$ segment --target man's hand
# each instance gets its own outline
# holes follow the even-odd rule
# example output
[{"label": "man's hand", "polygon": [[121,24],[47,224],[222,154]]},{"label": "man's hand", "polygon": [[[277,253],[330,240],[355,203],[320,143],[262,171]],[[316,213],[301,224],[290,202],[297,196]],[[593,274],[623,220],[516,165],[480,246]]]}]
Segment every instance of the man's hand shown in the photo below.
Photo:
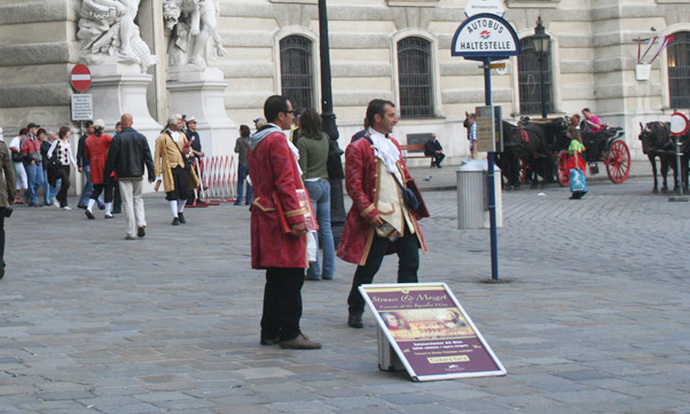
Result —
[{"label": "man's hand", "polygon": [[79,167],[78,170],[80,173],[83,173],[83,167]]},{"label": "man's hand", "polygon": [[384,226],[385,222],[381,217],[380,215],[376,215],[372,221],[375,227],[380,227]]},{"label": "man's hand", "polygon": [[303,223],[297,223],[292,225],[292,230],[291,235],[296,237],[306,233],[307,232],[306,223],[302,222]]}]

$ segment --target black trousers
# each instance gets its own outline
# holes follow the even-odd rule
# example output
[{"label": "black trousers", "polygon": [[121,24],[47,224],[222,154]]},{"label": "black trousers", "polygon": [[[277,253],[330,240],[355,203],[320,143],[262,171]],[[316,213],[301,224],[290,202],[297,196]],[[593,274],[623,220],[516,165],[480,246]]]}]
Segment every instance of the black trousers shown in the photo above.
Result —
[{"label": "black trousers", "polygon": [[119,187],[116,181],[109,177],[104,177],[104,183],[98,184],[93,184],[93,190],[90,198],[96,200],[104,190],[104,202],[109,203],[113,201],[115,187]]},{"label": "black trousers", "polygon": [[266,339],[278,338],[282,341],[294,339],[301,333],[299,325],[302,313],[302,305],[301,290],[305,276],[305,270],[301,268],[274,268],[266,269],[266,282],[264,291],[263,314],[261,321],[261,338]]},{"label": "black trousers", "polygon": [[64,207],[68,205],[68,200],[67,196],[70,185],[70,165],[62,165],[56,169],[57,178],[62,180],[58,193],[56,195],[56,199],[60,202],[60,207]]},{"label": "black trousers", "polygon": [[419,242],[415,234],[410,234],[409,229],[405,228],[405,236],[399,238],[393,242],[390,242],[388,238],[375,236],[366,262],[364,266],[358,266],[355,272],[351,289],[348,299],[349,314],[362,314],[364,310],[365,301],[359,292],[358,287],[363,284],[371,284],[375,275],[379,270],[385,254],[391,243],[395,245],[396,251],[399,259],[398,266],[398,283],[414,283],[418,282],[418,277],[417,273],[419,266]]},{"label": "black trousers", "polygon": [[189,196],[189,170],[179,166],[171,169],[174,185],[174,189],[171,191],[166,193],[166,200],[170,201],[179,200],[177,199],[187,200]]},{"label": "black trousers", "polygon": [[445,156],[446,155],[442,153],[440,154],[435,154],[434,157],[434,163],[436,166],[440,166],[441,162],[444,160]]}]

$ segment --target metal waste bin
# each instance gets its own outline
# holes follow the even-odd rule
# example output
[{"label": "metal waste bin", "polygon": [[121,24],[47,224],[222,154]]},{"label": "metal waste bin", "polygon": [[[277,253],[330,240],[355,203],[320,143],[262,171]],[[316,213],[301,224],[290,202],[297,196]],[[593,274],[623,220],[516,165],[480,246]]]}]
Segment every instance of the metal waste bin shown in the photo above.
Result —
[{"label": "metal waste bin", "polygon": [[[458,229],[490,229],[490,216],[488,206],[488,160],[464,160],[456,172],[457,180]],[[496,194],[496,221],[497,227],[502,227],[502,204],[501,171],[498,167],[494,165],[494,183]]]}]

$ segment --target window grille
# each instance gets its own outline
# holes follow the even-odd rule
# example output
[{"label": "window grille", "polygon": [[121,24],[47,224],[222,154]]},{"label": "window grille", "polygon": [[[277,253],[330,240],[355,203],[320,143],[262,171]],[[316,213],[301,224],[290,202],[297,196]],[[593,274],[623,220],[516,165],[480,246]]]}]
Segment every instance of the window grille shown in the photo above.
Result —
[{"label": "window grille", "polygon": [[670,107],[674,109],[679,108],[690,108],[690,32],[678,32],[674,34],[674,39],[667,48]]},{"label": "window grille", "polygon": [[280,53],[282,94],[289,98],[294,108],[299,107],[310,108],[314,108],[314,75],[312,53],[312,41],[302,36],[295,35],[283,38],[280,42]]},{"label": "window grille", "polygon": [[[521,54],[518,58],[519,93],[520,99],[520,114],[541,114],[541,96],[540,81],[541,75],[538,55],[536,51],[531,37],[521,39]],[[544,84],[546,95],[545,105],[547,113],[553,113],[552,92],[551,59],[550,51],[545,55],[543,64]]]},{"label": "window grille", "polygon": [[431,46],[429,41],[418,37],[409,37],[398,41],[399,90],[400,96],[400,113],[402,118],[430,118],[434,116],[431,55]]}]

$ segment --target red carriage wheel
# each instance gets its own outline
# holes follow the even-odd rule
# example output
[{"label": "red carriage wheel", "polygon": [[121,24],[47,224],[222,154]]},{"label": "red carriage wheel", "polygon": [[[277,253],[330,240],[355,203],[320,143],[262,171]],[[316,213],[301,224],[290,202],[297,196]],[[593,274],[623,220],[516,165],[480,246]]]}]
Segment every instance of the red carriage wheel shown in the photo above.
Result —
[{"label": "red carriage wheel", "polygon": [[557,163],[557,167],[558,181],[561,186],[565,187],[569,186],[569,177],[568,160],[569,154],[567,150],[563,150],[558,154]]},{"label": "red carriage wheel", "polygon": [[605,163],[607,168],[607,173],[611,181],[616,184],[623,183],[628,177],[631,167],[630,152],[628,147],[624,141],[620,140],[616,140],[612,144]]}]

